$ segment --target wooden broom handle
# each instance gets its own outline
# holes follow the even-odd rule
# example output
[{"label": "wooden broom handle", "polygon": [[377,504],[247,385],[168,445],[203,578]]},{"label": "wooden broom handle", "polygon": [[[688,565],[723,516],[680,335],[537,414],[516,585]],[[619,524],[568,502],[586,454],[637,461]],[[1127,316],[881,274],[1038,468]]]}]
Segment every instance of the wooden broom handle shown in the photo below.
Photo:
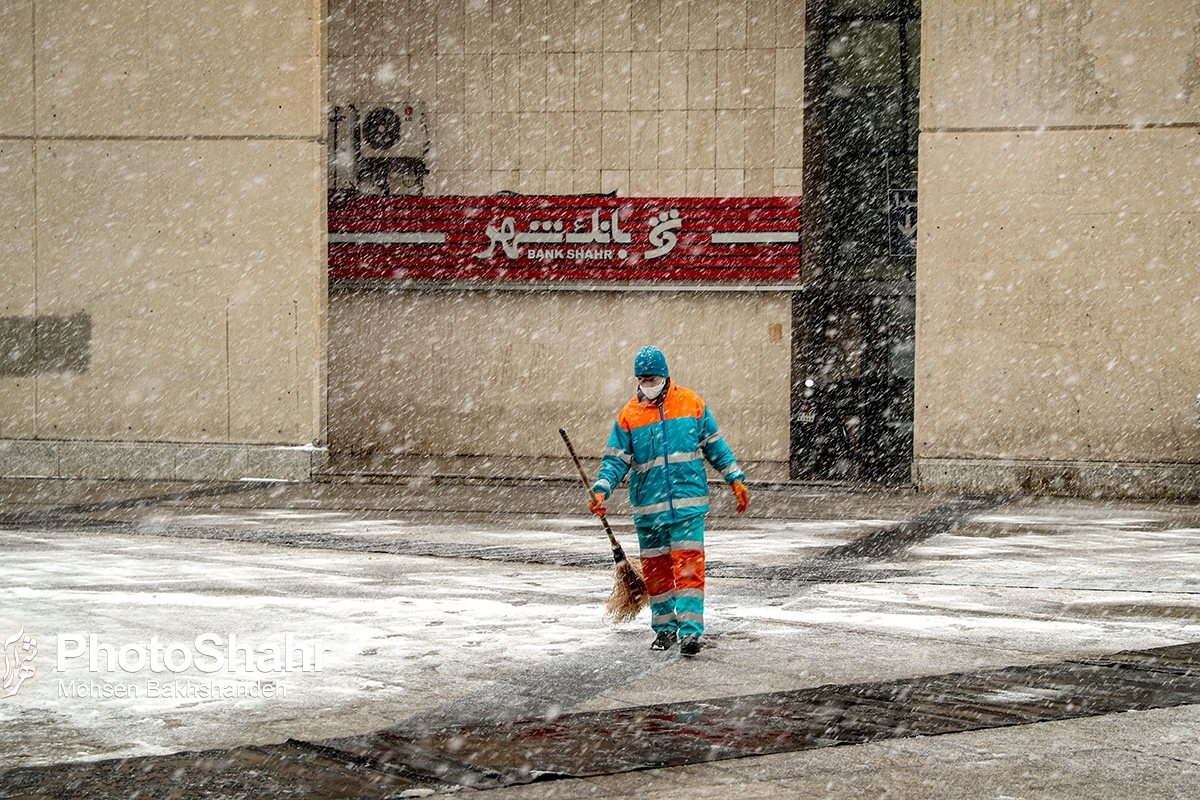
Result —
[{"label": "wooden broom handle", "polygon": [[[573,460],[577,468],[580,477],[589,495],[589,497],[594,503],[596,495],[592,488],[589,480],[578,456],[570,440],[565,428],[560,428],[560,433]],[[599,516],[602,522],[607,535],[614,550],[620,549],[620,545],[617,541],[605,516]]]}]

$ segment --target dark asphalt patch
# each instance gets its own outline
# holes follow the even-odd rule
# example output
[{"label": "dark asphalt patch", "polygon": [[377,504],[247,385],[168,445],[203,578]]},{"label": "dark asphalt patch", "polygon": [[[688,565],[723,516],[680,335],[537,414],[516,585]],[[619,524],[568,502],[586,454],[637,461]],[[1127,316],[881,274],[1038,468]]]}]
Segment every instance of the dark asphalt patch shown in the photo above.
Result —
[{"label": "dark asphalt patch", "polygon": [[896,525],[868,534],[853,541],[833,548],[815,557],[814,562],[843,562],[848,560],[877,561],[892,558],[934,536],[952,531],[979,514],[1008,503],[1010,498],[999,496],[964,496],[915,516]]},{"label": "dark asphalt patch", "polygon": [[283,744],[204,751],[18,769],[0,772],[0,798],[16,800],[132,800],[136,798],[171,798],[175,800],[263,800],[269,798],[336,800],[354,798],[373,800],[400,797],[405,792],[446,788],[447,784],[342,752],[335,752],[303,742],[290,741]]},{"label": "dark asphalt patch", "polygon": [[0,527],[11,528],[32,525],[50,525],[55,524],[70,525],[87,524],[107,526],[104,521],[96,521],[78,518],[83,515],[126,509],[147,507],[165,503],[223,496],[251,491],[274,485],[273,481],[259,481],[247,480],[234,483],[224,483],[213,485],[204,485],[199,488],[137,497],[52,507],[39,510],[0,514]]},{"label": "dark asphalt patch", "polygon": [[1200,703],[1200,642],[1051,663],[889,681],[841,685],[530,719],[506,723],[443,727],[435,730],[387,729],[368,736],[317,743],[290,741],[281,745],[16,769],[0,774],[0,798],[61,798],[85,796],[97,800],[142,796],[186,798],[219,797],[386,798],[414,790],[452,791],[464,786],[482,789],[561,778],[579,778],[918,736],[930,736]]},{"label": "dark asphalt patch", "polygon": [[397,754],[417,748],[429,764],[440,758],[471,764],[475,769],[498,777],[469,784],[479,788],[560,777],[578,778],[909,737],[936,735],[1200,703],[1200,642],[1142,651],[1124,652],[1105,657],[891,681],[845,685],[566,715],[555,720],[535,719],[512,724],[459,727],[414,736],[385,731],[364,739],[364,751],[379,761],[390,762],[389,749],[398,745]]},{"label": "dark asphalt patch", "polygon": [[[458,558],[584,568],[612,567],[611,554],[510,546],[488,546],[305,531],[253,530],[226,527],[95,520],[80,515],[121,508],[150,505],[159,502],[228,493],[245,489],[226,486],[169,495],[69,507],[0,517],[0,528],[19,528],[27,525],[98,528],[115,532],[239,542],[312,549],[443,558]],[[937,535],[954,530],[978,514],[1009,502],[1006,497],[962,497],[906,520],[822,552],[796,564],[775,566],[710,560],[705,564],[708,577],[793,582],[871,582],[906,574],[899,570],[882,569],[872,564],[893,557]]]}]

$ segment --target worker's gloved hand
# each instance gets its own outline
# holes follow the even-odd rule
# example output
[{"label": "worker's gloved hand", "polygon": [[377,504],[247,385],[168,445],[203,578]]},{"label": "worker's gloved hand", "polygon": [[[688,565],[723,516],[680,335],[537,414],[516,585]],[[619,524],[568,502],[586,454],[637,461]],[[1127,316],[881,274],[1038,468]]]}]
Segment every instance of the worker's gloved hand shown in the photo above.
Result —
[{"label": "worker's gloved hand", "polygon": [[597,516],[604,517],[606,513],[605,503],[606,499],[605,495],[599,492],[593,492],[590,497],[589,502],[589,510]]},{"label": "worker's gloved hand", "polygon": [[740,513],[744,512],[748,506],[750,498],[748,489],[742,481],[735,481],[731,483],[731,488],[736,498],[737,503],[736,512]]}]

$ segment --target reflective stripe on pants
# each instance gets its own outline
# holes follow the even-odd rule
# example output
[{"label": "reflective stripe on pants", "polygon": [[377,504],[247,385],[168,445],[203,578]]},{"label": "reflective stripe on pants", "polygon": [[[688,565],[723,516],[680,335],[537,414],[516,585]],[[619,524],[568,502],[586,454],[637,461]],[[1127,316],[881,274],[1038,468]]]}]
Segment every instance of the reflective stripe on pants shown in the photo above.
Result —
[{"label": "reflective stripe on pants", "polygon": [[642,552],[641,563],[650,598],[651,624],[655,632],[674,631],[681,637],[702,635],[703,628],[705,570],[704,565],[704,537],[705,515],[698,515],[677,523],[648,527],[638,527],[637,531]]}]

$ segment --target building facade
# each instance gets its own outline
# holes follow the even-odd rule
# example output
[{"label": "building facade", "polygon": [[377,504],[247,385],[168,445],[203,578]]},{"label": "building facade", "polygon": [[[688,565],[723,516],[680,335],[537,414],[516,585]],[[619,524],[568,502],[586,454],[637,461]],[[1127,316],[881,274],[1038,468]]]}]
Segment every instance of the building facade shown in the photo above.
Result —
[{"label": "building facade", "polygon": [[[340,459],[357,469],[557,472],[562,426],[580,442],[602,442],[613,413],[631,393],[630,358],[643,343],[664,348],[677,378],[706,397],[753,478],[912,480],[925,490],[1192,495],[1200,446],[1196,344],[1197,165],[1200,4],[1104,0],[867,0],[634,2],[630,0],[275,0],[261,4],[16,1],[0,10],[1,69],[12,98],[0,115],[0,474],[108,478],[311,478]],[[501,283],[328,281],[326,199],[341,188],[328,164],[338,109],[374,103],[419,108],[429,141],[402,189],[385,183],[370,190],[447,197],[580,194],[636,198],[801,197],[801,276],[795,282]]]},{"label": "building facade", "polygon": [[[334,2],[330,14],[329,96],[334,107],[393,100],[422,107],[429,137],[425,196],[614,194],[633,198],[799,196],[803,169],[804,7],[796,3],[559,2]],[[501,458],[564,460],[560,426],[599,448],[616,411],[633,393],[632,354],[652,342],[668,353],[676,380],[703,393],[742,459],[757,463],[760,477],[786,478],[789,446],[792,291],[748,282],[496,281],[465,287],[448,283],[358,286],[337,281],[331,290],[329,436],[334,453],[372,454],[373,469],[434,454],[490,464]]]},{"label": "building facade", "polygon": [[1196,493],[1200,440],[1200,365],[1195,358],[1200,310],[1200,276],[1194,267],[1200,252],[1200,173],[1197,168],[1200,109],[1200,7],[1193,3],[1113,2],[990,3],[926,0],[924,7],[919,225],[915,467],[922,487],[1013,492],[1116,493],[1138,496]]},{"label": "building facade", "polygon": [[325,275],[325,50],[322,3],[287,0],[257,4],[181,2],[159,3],[16,0],[0,7],[0,77],[6,92],[0,123],[0,473],[7,475],[145,478],[273,477],[307,480],[322,446],[327,282]]}]

